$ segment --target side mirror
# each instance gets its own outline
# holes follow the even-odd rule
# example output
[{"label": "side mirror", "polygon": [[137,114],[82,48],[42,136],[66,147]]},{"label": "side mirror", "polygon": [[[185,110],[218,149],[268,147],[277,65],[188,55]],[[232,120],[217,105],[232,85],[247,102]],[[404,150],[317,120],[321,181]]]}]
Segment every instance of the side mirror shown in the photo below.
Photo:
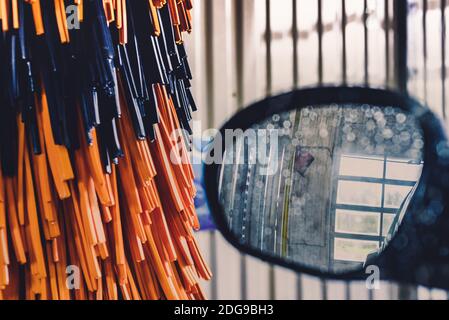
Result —
[{"label": "side mirror", "polygon": [[218,228],[230,243],[245,253],[296,271],[333,279],[359,280],[367,278],[365,272],[377,266],[382,280],[390,280],[449,289],[449,213],[447,200],[449,187],[449,145],[439,120],[427,109],[411,98],[386,90],[351,87],[323,87],[296,91],[267,99],[253,105],[234,116],[220,131],[213,143],[205,167],[204,181],[209,205]]}]

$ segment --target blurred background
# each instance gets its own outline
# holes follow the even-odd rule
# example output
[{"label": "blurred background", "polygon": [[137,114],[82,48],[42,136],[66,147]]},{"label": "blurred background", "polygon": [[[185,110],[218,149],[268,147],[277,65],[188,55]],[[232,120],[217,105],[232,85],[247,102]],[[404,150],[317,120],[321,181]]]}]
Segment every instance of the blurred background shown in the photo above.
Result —
[{"label": "blurred background", "polygon": [[[427,104],[447,123],[446,108],[448,87],[446,62],[449,58],[445,31],[449,21],[449,8],[446,0],[195,0],[194,31],[186,40],[194,78],[193,88],[200,110],[195,117],[202,122],[202,130],[218,128],[238,110],[264,97],[300,87],[323,84],[363,84],[393,88],[405,91]],[[326,281],[271,266],[250,257],[244,256],[228,245],[218,232],[207,230],[197,234],[214,274],[213,281],[204,285],[209,298],[238,300],[253,299],[351,299],[358,300],[381,299],[448,299],[448,292],[426,288],[418,288],[383,282],[378,290],[366,290],[365,283],[353,282]]]}]

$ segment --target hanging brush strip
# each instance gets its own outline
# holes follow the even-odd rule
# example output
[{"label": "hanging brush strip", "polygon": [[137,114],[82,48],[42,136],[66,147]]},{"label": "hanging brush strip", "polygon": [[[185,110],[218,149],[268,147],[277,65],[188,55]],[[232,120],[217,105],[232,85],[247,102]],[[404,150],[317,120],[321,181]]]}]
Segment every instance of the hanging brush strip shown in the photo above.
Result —
[{"label": "hanging brush strip", "polygon": [[9,18],[10,20],[8,1],[6,0],[0,0],[0,17],[2,21],[2,30],[5,32],[9,30]]},{"label": "hanging brush strip", "polygon": [[0,167],[0,291],[5,289],[5,287],[9,285],[10,281],[9,272],[10,266],[8,244],[7,232],[6,211],[6,200],[4,180],[3,173]]},{"label": "hanging brush strip", "polygon": [[106,18],[109,24],[115,20],[115,14],[114,5],[112,0],[103,0],[103,5]]},{"label": "hanging brush strip", "polygon": [[41,35],[45,33],[44,26],[42,16],[41,5],[40,0],[23,0],[26,2],[30,4],[32,8],[33,17],[36,35]]},{"label": "hanging brush strip", "polygon": [[77,7],[78,19],[80,23],[84,21],[84,0],[73,0],[73,2]]},{"label": "hanging brush strip", "polygon": [[64,0],[54,0],[55,14],[61,43],[67,43],[70,41],[67,23],[66,14],[66,8],[65,10]]},{"label": "hanging brush strip", "polygon": [[12,24],[12,28],[17,30],[17,28],[18,30],[20,25],[19,18],[19,12],[18,1],[21,1],[19,0],[11,0],[10,6],[11,6]]},{"label": "hanging brush strip", "polygon": [[[0,0],[0,17],[5,38],[0,39],[0,57],[11,61],[10,67],[0,70],[1,79],[7,88],[0,96],[0,108],[5,111],[1,126],[0,153],[1,160],[0,177],[0,299],[205,299],[200,287],[200,279],[210,280],[211,274],[199,252],[192,230],[199,228],[193,200],[196,192],[183,136],[173,135],[178,129],[189,128],[188,121],[196,107],[189,91],[191,77],[185,52],[180,42],[180,32],[189,31],[191,1],[125,0],[74,0],[69,3],[77,6],[81,29],[68,30],[64,0],[45,1],[29,0],[22,2]],[[68,265],[78,266],[81,272],[78,289],[67,288],[65,269]]]}]

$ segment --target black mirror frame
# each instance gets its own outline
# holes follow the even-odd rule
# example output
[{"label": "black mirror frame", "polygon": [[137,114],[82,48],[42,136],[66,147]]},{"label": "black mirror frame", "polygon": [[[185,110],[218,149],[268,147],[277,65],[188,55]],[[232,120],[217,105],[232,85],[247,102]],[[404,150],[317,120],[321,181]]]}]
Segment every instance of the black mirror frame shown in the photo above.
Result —
[{"label": "black mirror frame", "polygon": [[[237,114],[222,127],[219,132],[223,137],[226,129],[238,129],[247,130],[254,124],[262,121],[275,114],[314,105],[349,104],[368,104],[383,107],[395,106],[417,116],[418,123],[422,126],[425,142],[424,168],[416,194],[410,205],[410,208],[419,208],[426,193],[426,187],[434,176],[431,172],[436,165],[449,167],[449,161],[439,159],[437,152],[437,147],[447,143],[445,132],[438,118],[427,108],[408,96],[389,90],[364,87],[343,87],[319,87],[302,89],[276,96],[267,98],[250,106]],[[276,256],[263,253],[240,242],[232,233],[226,222],[224,213],[219,201],[218,190],[218,178],[220,171],[220,164],[204,165],[204,185],[210,210],[218,229],[229,243],[243,253],[256,257],[266,262],[284,267],[298,272],[320,277],[324,279],[345,280],[363,280],[367,278],[366,269],[340,274],[333,274],[310,268],[296,262],[288,261]],[[394,244],[401,235],[406,233],[407,221],[403,222],[398,232],[390,242],[392,249],[389,247],[373,260],[372,264],[377,265],[385,271],[382,276],[382,280],[393,280],[416,283],[420,282],[413,274],[401,276],[402,266],[392,265],[393,261],[401,261],[396,256],[393,260],[391,255],[397,255]],[[432,282],[419,284],[441,287],[442,286]],[[404,254],[412,260],[414,255]],[[221,150],[225,150],[225,141]]]}]

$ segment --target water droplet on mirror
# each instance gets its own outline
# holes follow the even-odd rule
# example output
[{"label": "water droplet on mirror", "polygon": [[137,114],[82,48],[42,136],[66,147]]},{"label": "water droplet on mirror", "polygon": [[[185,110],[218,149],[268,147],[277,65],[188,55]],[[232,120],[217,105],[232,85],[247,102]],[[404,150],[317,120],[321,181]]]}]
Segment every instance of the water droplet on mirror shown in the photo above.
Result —
[{"label": "water droplet on mirror", "polygon": [[385,119],[384,114],[383,112],[379,111],[377,112],[375,112],[374,115],[374,119],[378,122]]},{"label": "water droplet on mirror", "polygon": [[291,132],[291,130],[286,128],[281,131],[281,136],[290,136]]},{"label": "water droplet on mirror", "polygon": [[411,136],[409,132],[403,132],[400,134],[400,138],[402,142],[407,144],[410,143],[412,137]]},{"label": "water droplet on mirror", "polygon": [[352,126],[350,125],[345,125],[342,130],[344,134],[345,132],[346,134],[351,132],[352,130]]},{"label": "water droplet on mirror", "polygon": [[361,146],[367,148],[365,147],[369,146],[370,142],[370,139],[368,137],[364,136],[360,139],[360,142]]},{"label": "water droplet on mirror", "polygon": [[424,147],[424,141],[421,139],[416,139],[414,142],[414,148],[419,149],[423,149]]},{"label": "water droplet on mirror", "polygon": [[386,107],[388,108],[385,108],[384,112],[386,116],[391,116],[395,114],[396,113],[394,108],[390,107]]},{"label": "water droplet on mirror", "polygon": [[379,128],[383,128],[386,127],[387,123],[388,122],[384,119],[386,118],[382,118],[382,119],[377,120],[377,125]]},{"label": "water droplet on mirror", "polygon": [[394,132],[390,129],[385,129],[383,132],[383,137],[387,140],[389,140],[393,138],[394,134]]},{"label": "water droplet on mirror", "polygon": [[374,137],[376,143],[379,144],[385,143],[384,142],[385,138],[384,138],[383,134],[378,133],[377,135],[376,133],[375,139]]},{"label": "water droplet on mirror", "polygon": [[376,127],[376,123],[372,120],[369,120],[366,125],[366,129],[369,131],[371,131],[375,130],[377,126]]},{"label": "water droplet on mirror", "polygon": [[347,134],[346,138],[348,142],[354,142],[356,139],[356,135],[352,132],[351,132]]},{"label": "water droplet on mirror", "polygon": [[396,115],[396,119],[397,123],[402,124],[404,124],[407,120],[407,116],[405,114],[401,113],[400,113]]},{"label": "water droplet on mirror", "polygon": [[300,144],[300,143],[299,139],[294,139],[292,140],[292,144],[294,147],[298,147]]}]

